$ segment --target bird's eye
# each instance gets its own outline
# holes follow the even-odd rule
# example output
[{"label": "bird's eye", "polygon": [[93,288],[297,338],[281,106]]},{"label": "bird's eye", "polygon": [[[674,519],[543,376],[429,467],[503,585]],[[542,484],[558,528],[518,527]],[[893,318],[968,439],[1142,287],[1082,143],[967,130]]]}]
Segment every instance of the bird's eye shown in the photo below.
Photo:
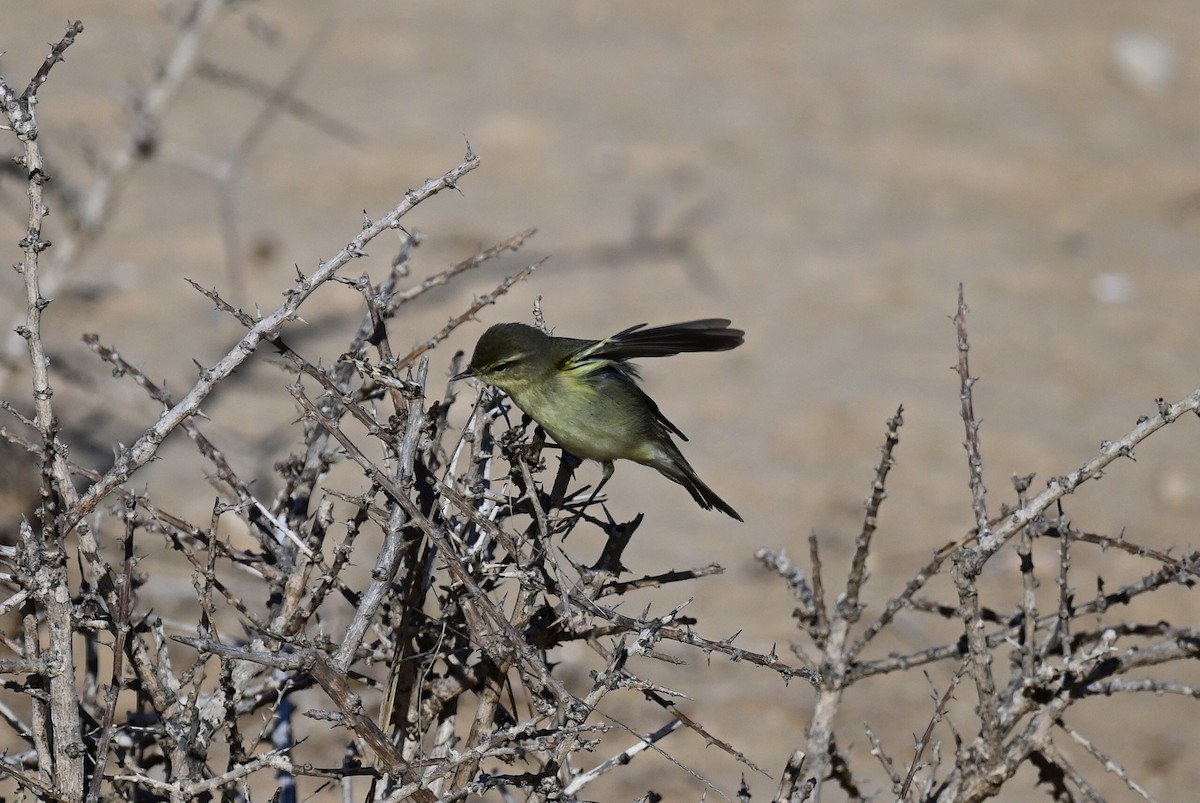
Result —
[{"label": "bird's eye", "polygon": [[507,370],[512,364],[512,362],[503,362],[498,364],[492,369],[492,373],[501,373]]}]

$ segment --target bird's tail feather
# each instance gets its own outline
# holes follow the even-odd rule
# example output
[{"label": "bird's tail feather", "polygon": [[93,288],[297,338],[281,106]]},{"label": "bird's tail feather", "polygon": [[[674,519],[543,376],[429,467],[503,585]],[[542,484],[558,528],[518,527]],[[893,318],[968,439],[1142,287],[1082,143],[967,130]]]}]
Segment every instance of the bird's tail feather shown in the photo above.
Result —
[{"label": "bird's tail feather", "polygon": [[741,515],[715,493],[703,482],[693,475],[688,482],[682,483],[699,505],[706,510],[716,509],[739,521],[744,521]]},{"label": "bird's tail feather", "polygon": [[649,464],[669,479],[685,487],[689,493],[699,506],[706,510],[716,509],[739,521],[745,521],[735,510],[702,481],[677,449],[673,449],[673,459],[653,462]]}]

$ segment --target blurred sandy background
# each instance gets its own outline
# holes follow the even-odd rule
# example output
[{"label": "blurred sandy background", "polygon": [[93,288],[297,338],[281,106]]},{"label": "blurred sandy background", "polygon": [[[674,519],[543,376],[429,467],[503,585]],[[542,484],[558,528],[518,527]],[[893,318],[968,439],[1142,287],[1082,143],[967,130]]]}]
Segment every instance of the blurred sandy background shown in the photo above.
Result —
[{"label": "blurred sandy background", "polygon": [[[1188,0],[984,4],[939,2],[557,4],[359,1],[339,4],[263,1],[228,16],[203,44],[204,60],[273,83],[305,61],[294,93],[357,132],[353,141],[287,115],[274,122],[248,156],[234,191],[243,273],[230,277],[213,181],[188,167],[197,154],[229,158],[262,107],[255,98],[193,77],[165,117],[160,158],[136,172],[110,227],[48,312],[51,348],[64,378],[56,402],[81,460],[107,468],[112,441],[131,442],[157,412],[132,383],[114,381],[78,340],[91,330],[179,392],[241,333],[182,280],[220,287],[245,308],[274,309],[298,265],[307,272],[356,234],[364,211],[376,218],[411,188],[459,163],[467,139],[483,161],[454,194],[439,195],[403,221],[425,235],[414,264],[423,276],[532,225],[540,230],[528,248],[435,294],[394,323],[393,343],[418,342],[518,268],[549,254],[548,264],[432,355],[438,394],[453,348],[469,350],[486,323],[528,319],[536,295],[560,334],[597,338],[632,324],[726,315],[749,333],[741,350],[644,364],[647,388],[692,440],[685,451],[703,478],[746,517],[745,525],[696,509],[684,492],[638,466],[620,466],[609,489],[614,514],[649,516],[625,560],[639,574],[720,561],[727,574],[667,592],[666,601],[693,597],[699,632],[763,651],[799,640],[786,591],[752,559],[760,545],[803,556],[811,529],[823,539],[828,586],[835,587],[861,516],[886,419],[902,402],[906,419],[872,560],[871,605],[890,597],[933,550],[971,526],[952,325],[957,285],[965,283],[991,506],[1012,500],[1012,474],[1063,475],[1153,410],[1154,397],[1179,398],[1197,385],[1200,230],[1200,17]],[[126,82],[141,83],[172,34],[151,3],[3,0],[0,70],[15,85],[25,84],[68,19],[82,18],[86,29],[41,94],[40,121],[51,167],[80,182],[82,142],[103,153],[120,140]],[[1179,551],[1197,541],[1200,427],[1182,421],[1067,502],[1075,525]],[[686,710],[777,777],[790,750],[803,743],[812,691],[759,670],[688,654],[693,666],[670,677],[696,698]],[[1171,699],[1096,701],[1072,717],[1160,800],[1181,800],[1200,783],[1194,709]],[[260,362],[207,404],[208,432],[269,497],[271,466],[299,437],[286,375]],[[847,707],[841,743],[874,774],[861,722],[874,726],[903,764],[930,711],[928,683],[916,672]],[[322,296],[287,336],[310,358],[336,359],[358,319],[361,300],[349,290]],[[179,498],[206,470],[181,438],[141,480],[179,511],[206,523],[213,497]],[[647,756],[636,784],[607,789],[612,799],[632,799],[650,787],[672,799],[698,799],[701,787],[667,762]],[[663,745],[733,794],[741,767],[686,732]],[[17,262],[24,189],[7,177],[0,182],[6,261]],[[1155,567],[1124,561],[1111,577],[1104,556],[1080,556],[1078,580],[1085,595],[1101,572],[1111,588]],[[908,619],[889,649],[912,650],[929,642],[921,619]],[[1181,592],[1156,616],[1190,626],[1198,606]],[[394,244],[380,240],[359,269],[382,275]],[[988,575],[997,590],[1020,583],[1012,554]],[[1115,801],[1131,794],[1082,758],[1079,762]],[[0,312],[19,311],[16,276],[6,275]],[[747,773],[754,795],[768,799],[776,781]],[[1037,795],[1028,771],[1003,799]],[[23,375],[3,395],[25,398]]]}]

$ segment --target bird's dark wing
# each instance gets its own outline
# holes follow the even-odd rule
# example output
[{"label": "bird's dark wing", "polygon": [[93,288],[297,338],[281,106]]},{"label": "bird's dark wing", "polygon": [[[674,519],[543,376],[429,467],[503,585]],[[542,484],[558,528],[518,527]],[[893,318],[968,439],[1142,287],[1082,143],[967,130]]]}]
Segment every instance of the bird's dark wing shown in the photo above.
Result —
[{"label": "bird's dark wing", "polygon": [[637,392],[644,400],[653,413],[657,421],[661,423],[668,431],[675,434],[683,441],[689,441],[688,437],[674,424],[664,415],[655,401],[639,387],[635,385],[634,387]]},{"label": "bird's dark wing", "polygon": [[564,353],[560,363],[560,370],[580,375],[595,374],[608,371],[618,374],[629,383],[633,392],[639,395],[665,429],[686,441],[686,435],[663,414],[656,403],[635,384],[639,376],[636,367],[627,361],[635,358],[669,356],[685,352],[700,352],[729,350],[743,344],[744,334],[742,330],[730,328],[731,320],[714,318],[684,322],[647,329],[644,323],[631,327],[601,341],[588,341],[563,338],[554,338],[557,347],[563,348]]},{"label": "bird's dark wing", "polygon": [[714,318],[684,322],[646,329],[646,324],[635,325],[574,354],[572,361],[591,360],[609,360],[618,362],[636,358],[668,356],[686,352],[700,352],[729,350],[743,344],[744,331],[729,327],[730,320]]}]

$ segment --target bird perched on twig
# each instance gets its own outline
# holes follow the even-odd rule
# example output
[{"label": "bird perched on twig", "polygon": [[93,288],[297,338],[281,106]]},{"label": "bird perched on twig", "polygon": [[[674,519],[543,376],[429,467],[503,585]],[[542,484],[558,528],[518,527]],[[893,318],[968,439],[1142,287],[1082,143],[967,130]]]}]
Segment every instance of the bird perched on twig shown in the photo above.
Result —
[{"label": "bird perched on twig", "polygon": [[672,439],[673,434],[687,441],[683,432],[664,416],[656,403],[637,384],[638,370],[627,361],[635,358],[668,356],[684,352],[725,351],[743,344],[744,331],[731,328],[727,319],[704,319],[651,328],[641,323],[600,341],[550,336],[538,329],[521,323],[496,324],[479,338],[468,368],[453,379],[474,377],[505,392],[513,402],[542,427],[567,453],[600,462],[605,473],[592,498],[612,475],[616,459],[628,459],[653,468],[685,488],[703,509],[717,509],[742,522],[743,518],[700,479]]}]

